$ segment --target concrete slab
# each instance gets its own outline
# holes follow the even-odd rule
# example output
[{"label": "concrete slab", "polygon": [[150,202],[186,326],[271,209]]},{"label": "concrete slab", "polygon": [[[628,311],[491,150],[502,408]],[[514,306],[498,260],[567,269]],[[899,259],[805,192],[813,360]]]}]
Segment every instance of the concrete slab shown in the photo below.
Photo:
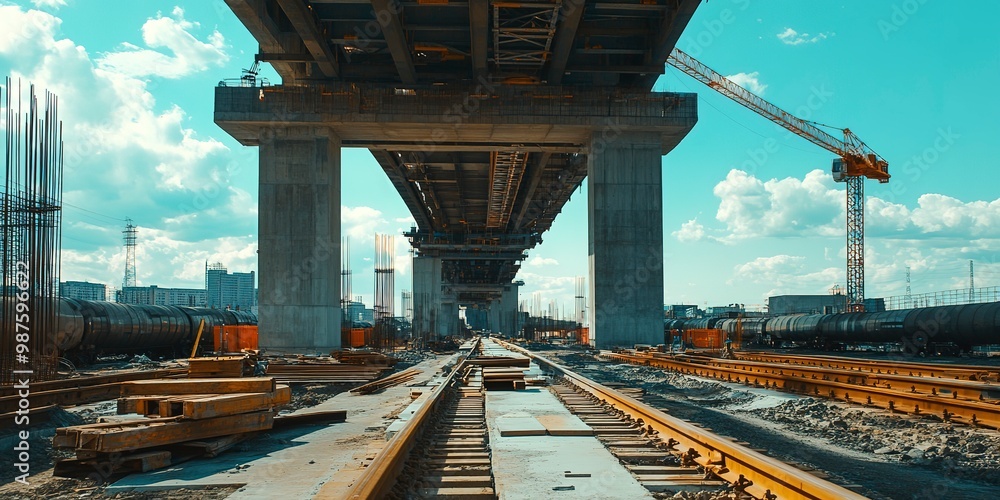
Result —
[{"label": "concrete slab", "polygon": [[[360,396],[345,392],[306,411],[348,409],[348,421],[325,426],[303,426],[275,432],[247,442],[213,459],[197,459],[162,470],[130,475],[109,486],[108,495],[126,491],[159,491],[182,488],[193,489],[223,485],[245,485],[232,496],[241,499],[312,498],[325,486],[346,485],[385,444],[384,429],[392,420],[389,416],[402,410],[413,402],[409,395],[410,386],[394,386],[375,394]],[[435,373],[448,361],[446,356],[438,356],[417,365],[425,373]]]},{"label": "concrete slab", "polygon": [[[651,494],[641,485],[597,439],[591,436],[535,436],[527,438],[502,436],[496,421],[505,415],[526,414],[535,417],[549,415],[571,417],[570,413],[547,388],[532,388],[521,391],[487,391],[486,396],[487,423],[490,429],[490,442],[495,487],[499,499],[551,498],[595,499],[620,498],[650,498]],[[567,471],[574,475],[590,473],[590,477],[566,477]],[[572,490],[564,488],[572,485]]]},{"label": "concrete slab", "polygon": [[577,417],[573,415],[540,415],[535,418],[546,430],[549,435],[556,436],[590,436],[594,435],[593,429]]},{"label": "concrete slab", "polygon": [[536,418],[526,413],[514,413],[498,416],[495,420],[493,424],[499,432],[501,436],[507,437],[524,436],[543,436],[547,434],[546,427],[539,422]]}]

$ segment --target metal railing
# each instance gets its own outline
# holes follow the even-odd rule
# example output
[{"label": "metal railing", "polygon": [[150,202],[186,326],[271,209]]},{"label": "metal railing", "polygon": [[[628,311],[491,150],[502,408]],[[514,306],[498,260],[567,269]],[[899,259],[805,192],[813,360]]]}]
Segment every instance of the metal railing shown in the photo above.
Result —
[{"label": "metal railing", "polygon": [[941,306],[995,302],[1000,301],[1000,286],[992,286],[972,289],[960,289],[899,296],[888,297],[884,298],[886,310],[894,310]]},{"label": "metal railing", "polygon": [[424,89],[401,89],[393,87],[377,87],[343,84],[306,86],[287,85],[258,87],[225,85],[216,88],[216,112],[282,115],[305,114],[370,116],[373,121],[385,115],[439,116],[442,123],[465,123],[488,122],[491,117],[520,117],[527,122],[546,117],[583,117],[616,119],[628,119],[628,125],[663,125],[666,119],[679,126],[691,126],[697,121],[697,102],[695,94],[630,92],[616,89],[611,90],[557,87],[533,87],[529,88],[497,86],[485,89],[439,87]]}]

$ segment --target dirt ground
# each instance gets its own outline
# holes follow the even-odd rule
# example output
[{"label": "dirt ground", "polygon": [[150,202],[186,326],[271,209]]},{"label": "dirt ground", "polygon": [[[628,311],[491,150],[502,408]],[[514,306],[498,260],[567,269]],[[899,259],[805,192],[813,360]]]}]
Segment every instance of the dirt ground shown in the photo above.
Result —
[{"label": "dirt ground", "polygon": [[646,390],[646,401],[676,417],[687,419],[710,428],[716,433],[749,442],[753,447],[766,449],[769,455],[790,462],[807,465],[829,474],[832,481],[845,485],[860,485],[860,493],[875,498],[995,499],[1000,488],[1000,435],[996,431],[959,426],[934,420],[925,420],[806,397],[797,397],[756,389],[751,391],[742,386],[658,371],[649,368],[605,362],[581,351],[555,350],[543,354],[559,358],[570,368],[599,381],[617,383]]}]

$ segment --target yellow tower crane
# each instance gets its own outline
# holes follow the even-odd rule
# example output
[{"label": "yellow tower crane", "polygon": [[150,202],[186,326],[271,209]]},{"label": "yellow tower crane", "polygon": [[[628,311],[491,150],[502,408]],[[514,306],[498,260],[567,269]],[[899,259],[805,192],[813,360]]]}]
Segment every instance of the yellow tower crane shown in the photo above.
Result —
[{"label": "yellow tower crane", "polygon": [[849,312],[864,312],[864,178],[876,179],[881,183],[887,183],[890,178],[887,161],[870,148],[847,128],[842,129],[843,139],[835,137],[817,127],[815,123],[801,119],[779,108],[733,82],[682,51],[675,48],[668,58],[668,63],[722,94],[813,143],[840,156],[833,161],[832,172],[835,182],[846,182],[847,244],[847,307]]}]

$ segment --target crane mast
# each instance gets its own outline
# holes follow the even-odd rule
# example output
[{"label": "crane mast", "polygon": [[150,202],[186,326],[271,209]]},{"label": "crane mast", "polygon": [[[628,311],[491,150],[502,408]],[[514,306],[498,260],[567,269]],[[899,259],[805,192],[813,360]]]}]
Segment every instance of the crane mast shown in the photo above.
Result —
[{"label": "crane mast", "polygon": [[835,182],[846,182],[847,252],[847,307],[849,312],[864,312],[864,178],[876,179],[881,183],[886,183],[890,178],[887,161],[875,152],[848,129],[842,129],[844,138],[840,139],[819,128],[813,123],[794,116],[733,82],[682,51],[675,48],[668,58],[668,63],[723,95],[735,101],[799,136],[839,156],[833,163],[832,172]]}]

